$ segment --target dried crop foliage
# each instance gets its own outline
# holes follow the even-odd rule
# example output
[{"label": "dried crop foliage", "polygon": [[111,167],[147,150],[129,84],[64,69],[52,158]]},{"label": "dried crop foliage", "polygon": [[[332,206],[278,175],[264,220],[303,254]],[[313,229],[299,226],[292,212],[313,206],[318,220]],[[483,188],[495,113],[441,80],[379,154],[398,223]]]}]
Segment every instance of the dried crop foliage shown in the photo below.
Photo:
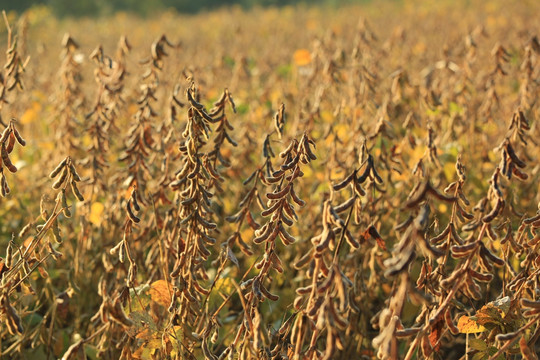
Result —
[{"label": "dried crop foliage", "polygon": [[540,131],[538,126],[540,86],[540,44],[536,2],[520,2],[507,7],[503,0],[486,2],[444,1],[431,4],[381,2],[373,6],[333,9],[297,8],[212,11],[189,17],[166,13],[159,18],[142,20],[123,13],[99,22],[49,18],[46,8],[34,8],[21,19],[4,13],[5,62],[0,73],[0,324],[0,357],[12,359],[459,359],[537,359],[540,348]]}]

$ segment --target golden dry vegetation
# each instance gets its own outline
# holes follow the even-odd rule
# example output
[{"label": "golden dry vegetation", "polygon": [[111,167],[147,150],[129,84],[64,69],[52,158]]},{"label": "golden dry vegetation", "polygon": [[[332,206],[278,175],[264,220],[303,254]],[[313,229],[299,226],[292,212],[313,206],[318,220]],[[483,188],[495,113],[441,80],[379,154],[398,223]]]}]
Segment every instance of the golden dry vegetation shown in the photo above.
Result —
[{"label": "golden dry vegetation", "polygon": [[2,35],[5,59],[0,78],[1,150],[0,187],[0,357],[8,359],[495,359],[538,359],[540,328],[539,102],[540,50],[537,1],[501,2],[383,2],[364,7],[255,9],[247,12],[235,8],[185,17],[169,13],[145,21],[123,13],[104,19],[55,20],[45,8],[35,8],[20,16],[5,14]]}]

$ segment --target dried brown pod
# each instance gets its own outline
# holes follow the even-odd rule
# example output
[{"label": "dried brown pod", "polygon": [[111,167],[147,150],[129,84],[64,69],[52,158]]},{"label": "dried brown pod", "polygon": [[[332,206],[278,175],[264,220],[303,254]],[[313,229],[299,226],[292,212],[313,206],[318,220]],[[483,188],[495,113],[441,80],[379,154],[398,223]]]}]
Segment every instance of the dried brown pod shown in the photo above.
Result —
[{"label": "dried brown pod", "polygon": [[11,132],[9,138],[6,149],[8,154],[9,154],[13,151],[15,143],[15,135],[14,137],[13,132]]},{"label": "dried brown pod", "polygon": [[272,301],[278,301],[280,296],[270,293],[262,284],[259,288],[262,294],[263,295],[267,298]]},{"label": "dried brown pod", "polygon": [[83,196],[80,192],[77,186],[75,181],[73,181],[69,184],[71,185],[72,192],[79,201],[84,201],[84,197]]},{"label": "dried brown pod", "polygon": [[397,330],[395,334],[397,338],[405,338],[418,334],[421,329],[422,328],[416,327],[414,328],[406,328],[399,330]]},{"label": "dried brown pod", "polygon": [[7,150],[5,144],[2,143],[1,148],[1,157],[3,165],[11,172],[13,173],[17,172],[17,167],[14,166],[9,157],[8,151]]},{"label": "dried brown pod", "polygon": [[356,171],[354,171],[346,177],[341,181],[338,183],[333,185],[333,189],[336,191],[339,191],[347,186],[356,176]]},{"label": "dried brown pod", "polygon": [[506,141],[504,149],[514,164],[515,163],[518,167],[523,168],[527,165],[516,155],[516,154],[510,142],[508,141]]},{"label": "dried brown pod", "polygon": [[80,182],[81,180],[81,179],[72,161],[68,161],[69,171],[72,177],[72,180],[76,182]]},{"label": "dried brown pod", "polygon": [[525,298],[521,298],[520,300],[520,304],[524,307],[532,309],[536,309],[536,310],[540,309],[540,301],[535,301]]},{"label": "dried brown pod", "polygon": [[5,289],[0,296],[0,308],[5,315],[5,318],[8,332],[12,335],[18,335],[23,333],[24,329],[23,330],[21,319],[14,307],[12,306],[7,293]]},{"label": "dried brown pod", "polygon": [[60,174],[60,175],[56,181],[52,184],[52,188],[56,190],[60,188],[67,178],[68,174],[68,170],[67,167],[64,166],[62,171]]},{"label": "dried brown pod", "polygon": [[66,165],[69,158],[67,157],[61,161],[49,175],[50,178],[52,179],[56,177],[60,172],[64,170],[65,166]]},{"label": "dried brown pod", "polygon": [[525,224],[529,225],[539,220],[540,220],[540,211],[538,211],[536,215],[532,217],[524,219],[523,222]]},{"label": "dried brown pod", "polygon": [[401,253],[398,258],[389,259],[390,261],[385,260],[384,264],[388,267],[384,273],[385,277],[390,277],[395,276],[402,272],[407,270],[408,266],[415,260],[416,256],[416,252],[412,249],[404,253]]},{"label": "dried brown pod", "polygon": [[297,241],[296,240],[291,234],[290,234],[286,231],[284,227],[280,224],[279,227],[279,234],[280,238],[284,244],[285,245],[289,245]]},{"label": "dried brown pod", "polygon": [[447,238],[449,234],[450,234],[452,230],[453,224],[450,222],[441,233],[430,239],[429,240],[430,243],[434,244],[438,244]]},{"label": "dried brown pod", "polygon": [[52,242],[47,242],[47,248],[52,257],[57,261],[63,256],[63,254],[55,250],[51,243]]},{"label": "dried brown pod", "polygon": [[444,313],[444,317],[446,325],[450,328],[449,329],[453,335],[458,335],[460,332],[458,328],[455,325],[452,319],[451,312],[449,308],[448,307]]},{"label": "dried brown pod", "polygon": [[452,254],[469,254],[476,250],[478,247],[480,242],[479,241],[475,241],[464,245],[455,245],[451,247]]},{"label": "dried brown pod", "polygon": [[56,243],[62,243],[63,241],[57,219],[54,219],[51,227],[53,234],[53,239],[54,239]]},{"label": "dried brown pod", "polygon": [[294,263],[294,268],[298,270],[299,270],[309,263],[312,258],[312,251],[308,251],[310,252],[305,253],[299,260]]},{"label": "dried brown pod", "polygon": [[417,185],[413,191],[409,196],[409,197],[405,205],[408,208],[414,208],[424,200],[429,190],[430,186],[429,182],[430,181],[426,180],[425,181]]},{"label": "dried brown pod", "polygon": [[131,201],[128,201],[126,204],[126,209],[128,217],[131,221],[135,223],[139,223],[141,221],[134,213],[132,208]]},{"label": "dried brown pod", "polygon": [[108,308],[109,312],[109,314],[113,320],[124,327],[128,328],[134,325],[134,323],[126,314],[122,306],[121,302],[119,298],[117,298],[116,300],[115,298],[113,305]]},{"label": "dried brown pod", "polygon": [[481,220],[485,223],[489,223],[495,219],[502,211],[504,208],[505,204],[505,200],[501,198],[498,198],[495,207],[487,214]]},{"label": "dried brown pod", "polygon": [[374,225],[370,225],[367,230],[367,231],[372,238],[377,242],[377,244],[381,249],[386,250],[386,245],[383,239],[377,230]]},{"label": "dried brown pod", "polygon": [[64,214],[67,218],[71,217],[71,212],[67,203],[67,197],[66,199],[65,189],[62,189],[58,196],[60,197],[61,207],[62,205],[62,210]]},{"label": "dried brown pod", "polygon": [[9,126],[5,128],[0,137],[0,143],[2,143],[2,144],[6,142],[11,134],[12,130],[11,131],[11,126],[10,128]]},{"label": "dried brown pod", "polygon": [[10,241],[6,249],[6,258],[4,263],[7,268],[11,268],[13,264],[13,246],[12,241]]},{"label": "dried brown pod", "polygon": [[522,336],[519,342],[519,347],[522,355],[525,360],[536,360],[538,359],[538,355],[533,352],[534,348],[532,350],[528,343],[525,336]]},{"label": "dried brown pod", "polygon": [[469,275],[474,279],[481,282],[490,282],[493,278],[493,274],[491,273],[481,273],[476,271],[472,269],[469,269],[468,272]]},{"label": "dried brown pod", "polygon": [[28,232],[31,228],[33,225],[33,223],[28,223],[21,229],[18,235],[18,237],[22,239]]},{"label": "dried brown pod", "polygon": [[274,125],[275,129],[278,134],[279,138],[281,138],[283,133],[283,129],[285,124],[285,107],[284,103],[281,103],[277,112],[274,117]]}]

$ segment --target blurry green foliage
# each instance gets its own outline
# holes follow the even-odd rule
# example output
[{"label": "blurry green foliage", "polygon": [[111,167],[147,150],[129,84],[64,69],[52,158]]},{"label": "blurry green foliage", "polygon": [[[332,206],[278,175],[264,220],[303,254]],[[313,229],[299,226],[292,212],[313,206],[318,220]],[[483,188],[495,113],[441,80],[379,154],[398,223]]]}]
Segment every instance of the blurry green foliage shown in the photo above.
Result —
[{"label": "blurry green foliage", "polygon": [[197,1],[187,0],[79,0],[75,1],[71,0],[0,0],[0,8],[9,11],[13,11],[22,12],[34,5],[48,5],[58,17],[73,16],[77,17],[84,16],[99,16],[108,15],[117,11],[124,11],[133,12],[143,16],[151,15],[165,9],[174,9],[179,12],[186,13],[193,13],[213,9],[224,6],[238,5],[245,8],[250,8],[256,6],[276,6],[295,5],[300,3],[318,5],[338,6],[350,3],[367,3],[373,0],[254,0],[201,0]]}]

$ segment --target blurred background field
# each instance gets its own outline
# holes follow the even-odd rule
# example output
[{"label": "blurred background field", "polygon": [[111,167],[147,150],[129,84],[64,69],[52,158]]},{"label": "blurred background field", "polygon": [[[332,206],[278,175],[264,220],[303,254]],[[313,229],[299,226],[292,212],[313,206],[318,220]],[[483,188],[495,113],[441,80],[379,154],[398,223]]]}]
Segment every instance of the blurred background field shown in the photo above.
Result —
[{"label": "blurred background field", "polygon": [[[11,192],[0,199],[0,273],[3,277],[0,306],[0,358],[19,359],[198,359],[205,358],[348,359],[517,359],[539,351],[540,319],[538,312],[540,262],[539,165],[540,26],[538,1],[362,1],[346,0],[294,1],[183,1],[166,0],[66,1],[0,1],[10,28],[0,24],[0,50],[5,51],[0,112],[4,133],[1,175]],[[83,201],[71,187],[48,175],[65,159],[67,179],[77,182]],[[278,199],[286,199],[297,214],[275,215]],[[260,238],[263,226],[276,227],[271,240]],[[14,128],[27,141],[24,147],[15,142]],[[276,235],[281,225],[292,238]],[[62,210],[66,195],[71,217]],[[12,174],[6,155],[18,170]]]},{"label": "blurred background field", "polygon": [[149,16],[154,15],[165,10],[172,10],[183,13],[195,13],[203,11],[215,10],[219,8],[238,6],[247,9],[255,7],[273,7],[292,6],[300,4],[317,6],[321,5],[333,7],[337,7],[352,4],[368,5],[372,0],[316,0],[312,1],[286,0],[224,0],[220,1],[204,0],[195,2],[183,0],[151,0],[147,1],[135,0],[117,0],[105,1],[101,0],[95,1],[83,0],[75,2],[64,0],[24,0],[15,2],[7,0],[0,1],[0,7],[6,10],[14,10],[20,12],[25,11],[32,7],[47,6],[58,16],[106,16],[119,11],[125,11],[144,16]]}]

